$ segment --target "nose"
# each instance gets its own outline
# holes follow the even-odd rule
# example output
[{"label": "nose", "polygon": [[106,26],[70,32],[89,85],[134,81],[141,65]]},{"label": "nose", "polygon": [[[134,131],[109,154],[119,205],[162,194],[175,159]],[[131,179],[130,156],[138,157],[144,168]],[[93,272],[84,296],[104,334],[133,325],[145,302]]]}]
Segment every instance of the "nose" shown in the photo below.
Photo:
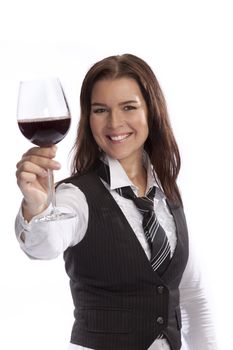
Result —
[{"label": "nose", "polygon": [[115,129],[120,127],[124,124],[124,120],[122,114],[118,111],[112,110],[109,114],[108,123],[108,127],[111,128]]}]

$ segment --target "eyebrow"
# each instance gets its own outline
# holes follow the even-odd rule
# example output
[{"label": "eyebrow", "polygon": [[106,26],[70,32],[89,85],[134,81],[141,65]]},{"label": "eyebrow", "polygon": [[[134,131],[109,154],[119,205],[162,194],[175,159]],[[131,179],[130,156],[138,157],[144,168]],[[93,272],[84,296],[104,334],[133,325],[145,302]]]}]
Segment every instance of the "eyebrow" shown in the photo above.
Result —
[{"label": "eyebrow", "polygon": [[[129,100],[121,102],[120,101],[119,105],[124,105],[132,103],[139,103],[139,101],[135,100]],[[92,106],[107,106],[106,104],[97,102],[95,102],[90,105]]]}]

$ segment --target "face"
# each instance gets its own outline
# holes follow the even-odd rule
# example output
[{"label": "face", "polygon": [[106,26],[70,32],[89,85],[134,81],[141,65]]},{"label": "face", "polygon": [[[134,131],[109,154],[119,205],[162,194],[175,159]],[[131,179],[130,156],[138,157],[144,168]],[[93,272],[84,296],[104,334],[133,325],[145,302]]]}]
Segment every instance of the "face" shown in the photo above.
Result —
[{"label": "face", "polygon": [[148,136],[148,116],[147,107],[138,84],[134,79],[128,78],[120,78],[116,79],[105,79],[96,82],[93,88],[91,100],[91,104],[90,125],[94,139],[100,148],[111,157],[120,161],[121,163],[126,162],[141,160],[142,152],[144,144]]}]

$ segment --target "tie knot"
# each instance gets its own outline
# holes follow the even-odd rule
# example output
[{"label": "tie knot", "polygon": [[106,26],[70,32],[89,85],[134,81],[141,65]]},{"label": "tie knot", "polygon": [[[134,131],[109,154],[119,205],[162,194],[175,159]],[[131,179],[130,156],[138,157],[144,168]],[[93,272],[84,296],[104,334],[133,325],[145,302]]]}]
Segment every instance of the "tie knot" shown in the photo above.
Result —
[{"label": "tie knot", "polygon": [[155,189],[154,187],[148,192],[147,196],[141,197],[137,197],[130,186],[126,186],[128,187],[124,187],[116,189],[116,190],[121,196],[132,200],[140,211],[144,212],[149,211],[153,211],[154,209],[154,201],[153,201],[155,193]]},{"label": "tie knot", "polygon": [[[139,210],[145,213],[146,212],[155,210],[154,209],[154,200],[155,192],[156,190],[154,186],[149,189],[151,190],[148,191],[146,196],[142,197],[137,197],[130,186],[126,186],[124,187],[118,188],[117,187],[116,192],[123,197],[124,197],[133,201]],[[101,166],[99,168],[97,172],[100,177],[110,185],[110,172],[109,168],[106,164],[101,162]]]},{"label": "tie knot", "polygon": [[135,197],[133,200],[133,201],[139,210],[143,212],[147,211],[152,212],[154,209],[154,204],[153,200],[148,198],[149,197]]}]

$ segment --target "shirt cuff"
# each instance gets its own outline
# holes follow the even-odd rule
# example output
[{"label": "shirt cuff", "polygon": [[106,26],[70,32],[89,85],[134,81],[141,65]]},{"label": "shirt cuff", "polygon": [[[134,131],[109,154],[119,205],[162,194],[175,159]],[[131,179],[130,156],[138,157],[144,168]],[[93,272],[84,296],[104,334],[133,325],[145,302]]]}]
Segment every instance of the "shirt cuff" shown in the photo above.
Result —
[{"label": "shirt cuff", "polygon": [[30,233],[32,226],[36,219],[48,214],[49,214],[52,208],[52,207],[51,203],[44,211],[37,215],[32,218],[29,223],[25,218],[24,218],[22,210],[22,204],[19,210],[18,214],[15,221],[15,229],[17,240],[19,241],[20,245],[21,246],[22,246],[26,245],[28,238],[27,232],[28,233]]}]

